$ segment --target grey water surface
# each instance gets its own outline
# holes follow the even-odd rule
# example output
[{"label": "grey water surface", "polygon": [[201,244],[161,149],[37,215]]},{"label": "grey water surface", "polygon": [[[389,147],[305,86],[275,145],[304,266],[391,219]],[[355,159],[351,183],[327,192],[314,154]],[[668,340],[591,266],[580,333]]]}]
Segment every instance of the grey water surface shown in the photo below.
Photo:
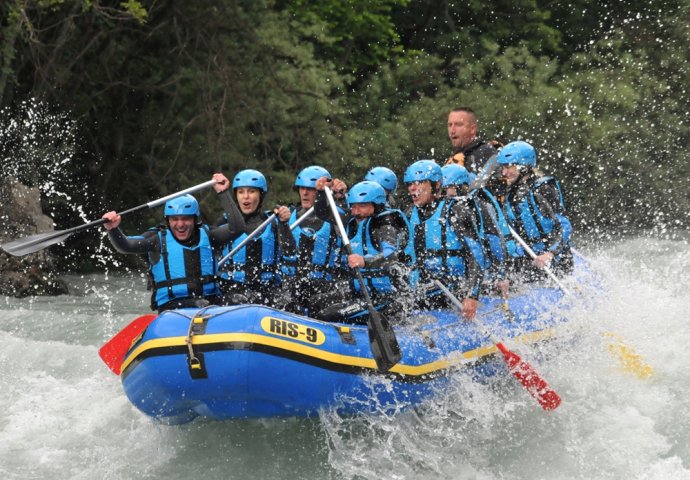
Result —
[{"label": "grey water surface", "polygon": [[[595,304],[572,310],[573,333],[544,347],[514,346],[515,350],[531,362],[563,398],[563,404],[554,412],[544,412],[510,376],[479,384],[469,374],[457,372],[450,387],[421,408],[396,414],[343,417],[325,410],[317,419],[278,419],[217,422],[196,421],[182,426],[161,426],[139,412],[126,398],[117,379],[98,358],[98,348],[134,318],[149,311],[143,277],[135,275],[66,276],[72,294],[62,297],[17,299],[0,297],[0,476],[5,479],[476,479],[690,479],[690,250],[687,237],[669,241],[641,236],[585,252],[604,285],[587,294],[598,298]],[[625,372],[608,346],[612,332],[654,369],[654,375],[645,381]]]}]

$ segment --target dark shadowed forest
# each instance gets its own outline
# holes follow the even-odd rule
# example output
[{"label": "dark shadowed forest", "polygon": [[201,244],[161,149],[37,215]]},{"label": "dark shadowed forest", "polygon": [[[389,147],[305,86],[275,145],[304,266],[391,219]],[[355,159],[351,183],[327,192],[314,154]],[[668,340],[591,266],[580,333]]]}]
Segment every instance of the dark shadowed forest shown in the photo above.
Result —
[{"label": "dark shadowed forest", "polygon": [[[401,174],[406,166],[420,158],[444,159],[451,151],[446,129],[447,111],[456,106],[471,106],[478,114],[481,137],[503,141],[526,140],[538,147],[541,170],[561,178],[576,227],[594,236],[640,229],[687,228],[690,210],[689,112],[690,0],[569,1],[513,0],[488,1],[384,0],[250,0],[148,1],[10,0],[0,3],[0,156],[3,172],[42,189],[46,211],[62,227],[99,217],[105,208],[127,208],[206,180],[218,169],[229,176],[246,167],[262,170],[270,180],[270,202],[294,202],[296,198],[290,187],[298,169],[317,163],[349,182],[358,181],[370,166],[385,164]],[[210,218],[219,208],[210,193],[201,197],[204,211]],[[158,220],[160,212],[152,211],[136,219],[144,226]]]}]

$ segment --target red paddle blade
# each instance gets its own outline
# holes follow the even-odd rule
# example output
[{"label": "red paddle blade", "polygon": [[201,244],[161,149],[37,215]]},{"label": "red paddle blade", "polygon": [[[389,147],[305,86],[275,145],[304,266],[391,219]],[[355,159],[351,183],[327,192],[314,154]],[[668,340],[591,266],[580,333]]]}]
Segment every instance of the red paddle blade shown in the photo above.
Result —
[{"label": "red paddle blade", "polygon": [[99,355],[107,366],[117,375],[119,375],[123,361],[133,342],[157,316],[156,314],[146,314],[135,319],[99,349]]},{"label": "red paddle blade", "polygon": [[506,348],[502,343],[496,345],[502,353],[510,371],[540,404],[544,410],[554,410],[561,404],[561,398],[535,370],[531,365],[522,360],[520,356]]}]

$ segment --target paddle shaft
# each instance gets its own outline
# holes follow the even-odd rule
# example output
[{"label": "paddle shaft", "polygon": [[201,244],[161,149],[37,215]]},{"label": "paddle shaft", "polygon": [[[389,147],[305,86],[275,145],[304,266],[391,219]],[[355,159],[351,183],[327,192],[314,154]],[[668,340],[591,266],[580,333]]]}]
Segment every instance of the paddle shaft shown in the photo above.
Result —
[{"label": "paddle shaft", "polygon": [[[508,349],[503,343],[491,334],[484,323],[476,316],[473,320],[502,354],[505,362],[509,368],[510,373],[524,386],[533,398],[535,398],[544,410],[554,410],[560,405],[561,401],[560,397],[536,371],[531,365],[526,362],[517,354]],[[458,298],[440,281],[435,280],[436,284],[458,309],[462,313],[462,305]]]},{"label": "paddle shaft", "polygon": [[[401,350],[394,332],[388,321],[383,315],[376,311],[368,291],[366,284],[359,268],[353,268],[355,274],[360,285],[360,289],[366,301],[369,312],[369,316],[367,323],[371,349],[379,371],[385,372],[398,363],[401,357]],[[345,249],[348,255],[352,254],[352,249],[333,196],[330,188],[326,186],[324,190]]]},{"label": "paddle shaft", "polygon": [[241,242],[235,247],[226,255],[218,262],[218,268],[222,267],[231,257],[262,232],[264,228],[274,221],[277,215],[274,213],[265,220]]},{"label": "paddle shaft", "polygon": [[[616,353],[624,369],[635,373],[639,378],[644,379],[650,377],[653,373],[653,368],[644,362],[641,356],[634,351],[633,348],[623,343],[618,335],[618,339],[617,343],[610,344],[609,349],[612,353]],[[536,258],[536,254],[526,243],[513,228],[509,226],[510,231],[513,236],[523,248],[533,259]],[[544,270],[563,292],[568,296],[572,296],[569,290],[565,288],[548,266],[544,266]],[[582,256],[579,252],[575,251],[576,255]]]},{"label": "paddle shaft", "polygon": [[[325,192],[341,237],[347,255],[351,255],[353,253],[348,236],[346,232],[338,211],[331,191],[329,187],[325,187]],[[364,280],[359,268],[353,268],[361,287],[362,294],[363,294],[368,305],[370,312],[375,309]]]},{"label": "paddle shaft", "polygon": [[293,222],[290,226],[290,230],[293,230],[309,217],[314,211],[314,207],[312,206],[301,216]]},{"label": "paddle shaft", "polygon": [[[10,242],[1,246],[3,250],[13,255],[18,256],[24,255],[35,252],[54,244],[63,241],[73,233],[102,225],[109,222],[107,219],[102,218],[94,221],[65,230],[44,233],[32,235],[21,239]],[[124,216],[161,205],[171,199],[206,188],[215,184],[215,180],[211,180],[206,182],[166,196],[150,202],[129,209],[119,213],[120,216]]]},{"label": "paddle shaft", "polygon": [[490,178],[494,171],[498,165],[497,160],[497,154],[494,154],[488,159],[481,172],[477,176],[473,182],[468,186],[468,190],[472,190],[480,188],[483,188]]},{"label": "paddle shaft", "polygon": [[[509,229],[511,234],[514,238],[523,248],[529,255],[532,259],[536,259],[537,255],[533,250],[512,227],[508,224]],[[560,281],[549,267],[550,266],[546,265],[542,268],[547,274],[557,285],[564,293],[570,296],[571,294]]]},{"label": "paddle shaft", "polygon": [[[276,218],[276,214],[273,214],[260,225],[239,244],[235,247],[225,256],[220,260],[218,265],[219,269],[223,265],[236,253],[259,234],[268,224]],[[303,215],[290,225],[290,230],[294,230],[298,226],[312,214],[314,210],[313,206],[306,211]]]},{"label": "paddle shaft", "polygon": [[[434,282],[438,287],[455,306],[459,312],[463,312],[463,306],[459,299],[447,288],[445,284],[438,280],[434,280]],[[482,329],[484,333],[493,343],[497,345],[502,342],[491,335],[491,334],[481,320],[477,314],[472,320]]]}]

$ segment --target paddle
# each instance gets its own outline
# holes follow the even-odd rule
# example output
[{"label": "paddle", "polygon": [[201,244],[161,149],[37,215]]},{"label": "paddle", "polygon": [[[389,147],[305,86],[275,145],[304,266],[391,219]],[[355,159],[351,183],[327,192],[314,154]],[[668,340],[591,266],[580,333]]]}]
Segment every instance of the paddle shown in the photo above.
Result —
[{"label": "paddle", "polygon": [[478,173],[476,177],[468,187],[468,191],[480,188],[483,188],[490,178],[494,171],[498,167],[497,158],[498,154],[494,154],[488,159],[481,172]]},{"label": "paddle", "polygon": [[[636,374],[641,380],[650,377],[653,373],[653,368],[644,361],[642,357],[638,354],[630,347],[624,344],[620,336],[610,333],[604,335],[610,338],[614,338],[617,342],[609,344],[609,351],[613,354],[617,355],[623,370]],[[532,259],[536,259],[537,255],[515,230],[509,224],[510,233],[529,255]],[[556,284],[565,295],[572,296],[570,292],[560,281],[547,264],[543,268],[546,273]]]},{"label": "paddle", "polygon": [[314,207],[312,206],[300,217],[294,222],[290,225],[289,230],[293,230],[309,217],[314,211]]},{"label": "paddle", "polygon": [[135,319],[99,349],[99,355],[112,372],[118,375],[121,373],[121,366],[127,353],[132,345],[133,341],[139,336],[158,315],[156,314],[146,314]]},{"label": "paddle", "polygon": [[[536,259],[537,255],[531,248],[513,228],[512,226],[508,224],[509,229],[511,234],[514,238],[523,248],[529,255],[532,259]],[[548,265],[544,265],[542,269],[557,285],[564,293],[570,296],[571,292],[567,289],[565,287],[555,275],[549,267]]]},{"label": "paddle", "polygon": [[[539,403],[544,410],[554,410],[560,405],[561,401],[560,397],[536,371],[532,366],[525,361],[517,354],[509,350],[502,342],[491,335],[486,326],[479,318],[479,316],[475,316],[473,320],[496,346],[503,355],[503,359],[507,365],[510,372],[527,390]],[[459,299],[454,295],[450,291],[442,282],[435,280],[436,284],[457,308],[462,313],[462,305]]]},{"label": "paddle", "polygon": [[[394,332],[387,318],[377,311],[376,311],[359,268],[354,268],[355,275],[360,284],[360,288],[367,303],[369,315],[367,323],[371,350],[377,365],[379,371],[386,372],[399,362],[401,355],[401,350]],[[325,187],[325,192],[342,240],[344,249],[348,255],[352,254],[352,249],[331,191],[329,187]]]},{"label": "paddle", "polygon": [[[99,355],[110,369],[116,374],[120,375],[120,368],[129,349],[134,339],[140,335],[157,316],[156,314],[146,314],[134,320],[109,341],[100,348]],[[293,229],[313,213],[313,206],[289,227]],[[252,238],[266,226],[272,218],[266,221],[255,230],[251,235]],[[236,250],[228,254],[228,258],[234,254]],[[237,246],[237,250],[243,246]]]},{"label": "paddle", "polygon": [[222,267],[232,256],[263,231],[263,229],[273,221],[277,216],[276,214],[272,214],[253,231],[249,235],[218,262],[218,268]]},{"label": "paddle", "polygon": [[[32,235],[0,245],[3,250],[14,256],[21,256],[36,252],[55,244],[63,242],[71,235],[77,232],[102,225],[109,220],[102,218],[97,220],[65,230],[41,233]],[[119,213],[120,216],[123,216],[161,205],[171,199],[206,188],[215,184],[215,180],[211,180],[186,189]]]},{"label": "paddle", "polygon": [[[263,229],[275,219],[277,215],[273,214],[263,222],[239,244],[231,250],[228,254],[221,258],[218,264],[219,268],[227,262],[232,256],[260,233],[264,230]],[[313,206],[305,212],[302,216],[290,225],[290,230],[294,229],[310,216],[314,210]]]}]

